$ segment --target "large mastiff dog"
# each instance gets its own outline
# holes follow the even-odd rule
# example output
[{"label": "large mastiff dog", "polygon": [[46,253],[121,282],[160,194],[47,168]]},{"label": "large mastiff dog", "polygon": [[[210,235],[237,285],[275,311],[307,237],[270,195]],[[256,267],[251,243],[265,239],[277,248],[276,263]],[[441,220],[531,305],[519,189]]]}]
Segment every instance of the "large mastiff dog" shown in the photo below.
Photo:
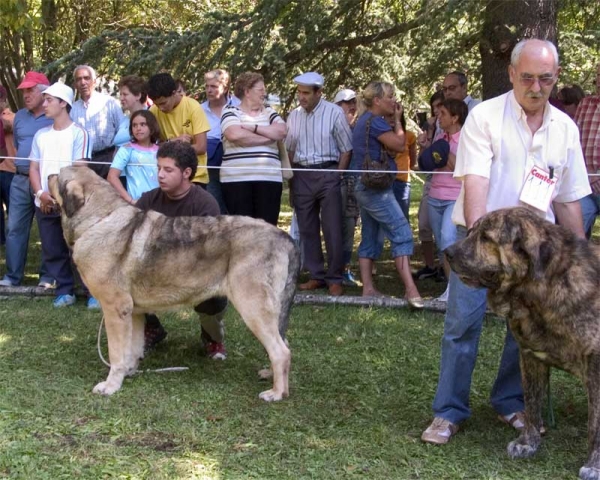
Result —
[{"label": "large mastiff dog", "polygon": [[582,480],[600,479],[600,255],[597,249],[564,228],[550,223],[525,207],[494,211],[478,221],[465,239],[447,249],[446,254],[452,268],[465,284],[487,288],[489,306],[494,312],[507,318],[511,329],[520,346],[520,359],[525,402],[525,427],[519,437],[508,445],[508,454],[514,458],[534,455],[540,445],[541,412],[543,397],[546,392],[549,366],[558,367],[583,379],[588,395],[588,460],[578,473]]},{"label": "large mastiff dog", "polygon": [[273,388],[259,394],[265,401],[277,401],[288,395],[288,379],[291,357],[285,338],[299,267],[299,254],[291,238],[284,232],[262,221],[240,216],[170,218],[153,211],[144,212],[122,200],[112,187],[87,167],[62,168],[60,175],[49,177],[50,192],[61,207],[63,232],[83,280],[93,296],[100,302],[105,318],[111,367],[107,380],[95,386],[94,392],[109,395],[120,389],[125,376],[134,373],[143,354],[144,332],[144,313],[195,305],[214,296],[226,296],[267,351],[274,379]]}]

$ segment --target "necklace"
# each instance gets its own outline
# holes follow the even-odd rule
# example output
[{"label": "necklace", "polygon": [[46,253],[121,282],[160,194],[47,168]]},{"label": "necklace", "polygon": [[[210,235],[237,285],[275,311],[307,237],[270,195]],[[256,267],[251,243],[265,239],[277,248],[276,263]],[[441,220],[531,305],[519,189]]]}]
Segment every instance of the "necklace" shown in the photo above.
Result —
[{"label": "necklace", "polygon": [[184,192],[180,194],[175,196],[166,194],[168,195],[166,196],[171,200],[178,200],[184,197],[188,194],[191,189],[193,185],[190,185],[188,189]]}]

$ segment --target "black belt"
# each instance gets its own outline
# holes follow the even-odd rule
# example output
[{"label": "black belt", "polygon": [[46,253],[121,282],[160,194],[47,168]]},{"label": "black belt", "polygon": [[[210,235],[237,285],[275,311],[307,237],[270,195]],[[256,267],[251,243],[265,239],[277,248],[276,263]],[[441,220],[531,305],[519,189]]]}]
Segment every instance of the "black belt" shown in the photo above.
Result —
[{"label": "black belt", "polygon": [[332,161],[309,165],[307,165],[293,164],[293,168],[302,169],[324,169],[337,168],[338,164],[338,162]]},{"label": "black belt", "polygon": [[116,148],[115,146],[111,146],[104,149],[93,152],[92,153],[92,158],[96,157],[96,156],[105,154],[113,152],[117,149]]},{"label": "black belt", "polygon": [[24,172],[16,171],[16,174],[19,175],[27,177],[29,177],[29,172]]}]

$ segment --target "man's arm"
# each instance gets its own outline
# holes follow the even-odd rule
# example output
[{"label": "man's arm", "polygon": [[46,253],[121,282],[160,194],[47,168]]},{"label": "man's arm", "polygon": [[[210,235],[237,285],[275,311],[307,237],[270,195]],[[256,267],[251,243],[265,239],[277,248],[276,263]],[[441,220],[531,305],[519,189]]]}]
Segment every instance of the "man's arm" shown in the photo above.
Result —
[{"label": "man's arm", "polygon": [[464,213],[467,229],[470,229],[476,221],[487,213],[486,209],[487,199],[489,188],[489,179],[481,176],[471,174],[464,177],[464,188],[465,192],[464,201]]},{"label": "man's arm", "polygon": [[582,239],[586,238],[583,226],[583,219],[579,200],[572,202],[562,203],[554,202],[553,207],[556,218],[559,224],[570,230]]},{"label": "man's arm", "polygon": [[341,154],[339,158],[338,167],[339,170],[347,170],[351,159],[352,151],[348,151]]}]

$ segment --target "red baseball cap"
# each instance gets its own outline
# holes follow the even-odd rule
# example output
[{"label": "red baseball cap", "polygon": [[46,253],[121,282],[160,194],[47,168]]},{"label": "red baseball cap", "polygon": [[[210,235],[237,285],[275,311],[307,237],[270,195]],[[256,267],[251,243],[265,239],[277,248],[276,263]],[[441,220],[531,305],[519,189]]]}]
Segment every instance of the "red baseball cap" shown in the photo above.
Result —
[{"label": "red baseball cap", "polygon": [[42,85],[50,85],[48,78],[42,73],[37,72],[33,71],[28,71],[23,80],[17,88],[22,89],[31,88],[39,84]]}]

